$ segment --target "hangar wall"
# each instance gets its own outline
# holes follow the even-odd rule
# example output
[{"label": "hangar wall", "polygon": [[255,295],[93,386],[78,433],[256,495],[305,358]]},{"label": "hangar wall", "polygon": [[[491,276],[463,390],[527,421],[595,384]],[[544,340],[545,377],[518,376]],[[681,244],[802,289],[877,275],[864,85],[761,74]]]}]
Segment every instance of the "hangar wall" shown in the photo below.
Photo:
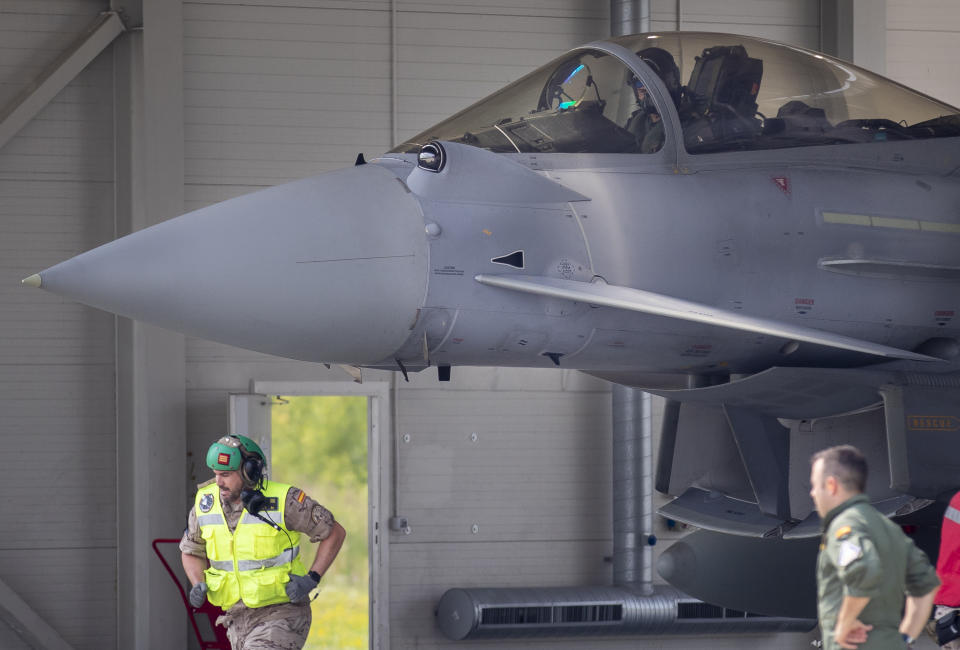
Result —
[{"label": "hangar wall", "polygon": [[[117,464],[117,427],[115,318],[107,314],[18,286],[19,279],[115,236],[115,68],[109,48],[0,151],[0,436],[8,462],[3,469],[8,488],[0,553],[0,579],[74,648],[117,647],[117,604],[118,525]],[[576,44],[604,36],[609,29],[606,4],[575,0],[527,0],[494,7],[474,0],[387,1],[269,0],[239,4],[214,0],[183,3],[184,58],[185,210],[351,163],[359,150],[369,158]],[[411,433],[411,445],[400,452],[402,514],[411,518],[412,535],[390,540],[390,647],[450,647],[431,624],[432,605],[446,587],[492,583],[496,586],[606,583],[609,571],[601,556],[609,554],[608,473],[608,393],[601,383],[571,372],[455,368],[453,383],[441,389],[430,370],[399,386],[397,430]],[[247,391],[250,381],[350,381],[338,370],[276,359],[198,340],[187,340],[187,457],[186,468],[166,467],[173,476],[186,473],[187,491],[206,476],[202,452],[227,426],[226,394]],[[887,0],[886,63],[888,76],[960,105],[960,72],[949,58],[960,40],[960,9],[939,0]],[[0,8],[0,107],[13,98],[108,4],[107,0],[6,0]],[[820,21],[816,1],[766,0],[651,0],[650,28],[742,32],[817,48]],[[806,647],[810,640],[801,634],[763,639],[770,647]],[[28,648],[8,625],[0,623],[0,648]],[[145,642],[152,647],[180,647],[185,633]],[[532,476],[538,486],[513,499],[507,488],[528,484]],[[609,639],[597,647],[632,647],[637,641]],[[659,647],[693,647],[696,641],[666,639]],[[152,588],[160,598],[174,593],[165,582]],[[737,640],[710,641],[711,647],[741,647]],[[396,48],[390,46],[392,8],[396,13]],[[566,468],[570,481],[558,481],[553,468]],[[478,444],[464,441],[467,433],[478,432]],[[558,647],[554,641],[524,647]]]},{"label": "hangar wall", "polygon": [[935,0],[887,0],[886,67],[886,76],[947,102],[954,106],[960,106],[960,68],[956,65],[955,54],[960,46],[960,4]]},{"label": "hangar wall", "polygon": [[[369,158],[390,147],[392,130],[400,142],[575,45],[606,36],[609,26],[606,3],[529,1],[505,6],[437,1],[396,3],[396,116],[390,109],[390,15],[387,3],[363,3],[348,10],[334,3],[299,3],[295,6],[228,7],[218,3],[187,3],[184,8],[187,208],[192,209],[257,188],[350,164],[359,150]],[[390,620],[378,622],[392,649],[456,647],[440,635],[432,616],[441,594],[450,587],[609,585],[611,552],[610,395],[606,383],[569,371],[454,368],[450,384],[439,384],[433,369],[411,376],[410,384],[398,379],[396,432],[411,439],[399,445],[399,513],[410,521],[411,534],[384,533]],[[190,338],[187,342],[189,481],[204,480],[204,448],[227,428],[227,393],[248,391],[252,381],[351,381],[341,370],[280,360]],[[816,47],[818,30],[816,2],[765,2],[747,32]],[[739,14],[710,2],[686,3],[680,26],[687,29],[735,30]],[[676,29],[675,2],[653,2],[652,29]],[[784,648],[809,646],[808,635],[761,636],[764,644]],[[583,647],[583,639],[522,642],[524,648]],[[623,648],[638,645],[636,639],[591,639],[590,647]],[[662,648],[695,648],[696,640],[657,639]],[[711,639],[711,647],[740,648],[743,639]],[[395,448],[388,430],[379,441],[382,450]],[[388,373],[364,373],[370,380],[382,380]],[[392,513],[387,500],[380,529]],[[656,533],[667,540],[675,534],[661,528]],[[503,641],[470,645],[504,647]],[[358,78],[344,80],[347,69]]]},{"label": "hangar wall", "polygon": [[[102,53],[65,89],[0,150],[0,430],[5,491],[0,542],[0,579],[75,647],[116,647],[116,610],[117,490],[113,316],[37,291],[24,291],[18,279],[109,240],[114,237],[113,63],[110,51]],[[0,108],[12,100],[105,8],[100,0],[14,0],[0,5]],[[6,625],[0,622],[0,647],[16,650],[30,647]]]}]

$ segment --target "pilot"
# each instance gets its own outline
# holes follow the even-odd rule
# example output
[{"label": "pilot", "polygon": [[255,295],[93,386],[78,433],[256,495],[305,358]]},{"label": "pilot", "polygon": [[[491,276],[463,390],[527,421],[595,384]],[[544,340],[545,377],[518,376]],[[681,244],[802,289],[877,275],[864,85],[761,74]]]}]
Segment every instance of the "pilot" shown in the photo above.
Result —
[{"label": "pilot", "polygon": [[844,648],[881,649],[910,647],[929,617],[939,581],[927,557],[900,528],[875,509],[864,492],[867,475],[867,463],[861,452],[852,446],[844,445],[822,450],[813,456],[811,470],[811,496],[821,520],[822,539],[817,562],[818,611],[824,650]]},{"label": "pilot", "polygon": [[[631,75],[627,82],[633,90],[637,106],[624,127],[638,138],[639,150],[644,153],[656,152],[662,147],[664,140],[664,125],[660,114],[654,104],[648,90],[640,79]],[[680,72],[672,55],[667,51],[658,47],[649,47],[637,52],[642,61],[659,76],[667,90],[670,98],[679,109],[682,89],[680,82]]]},{"label": "pilot", "polygon": [[653,153],[660,150],[665,138],[663,122],[643,82],[632,74],[627,82],[633,91],[637,107],[628,119],[624,128],[635,136],[639,151],[643,153]]},{"label": "pilot", "polygon": [[[225,610],[216,623],[225,627],[232,647],[236,650],[252,650],[256,648],[302,649],[307,638],[311,623],[310,594],[338,554],[346,533],[328,510],[295,487],[266,479],[266,459],[260,447],[248,437],[229,435],[213,443],[207,453],[206,461],[216,477],[200,485],[180,545],[184,570],[192,586],[189,596],[191,606],[200,607],[207,601]],[[307,534],[312,542],[320,542],[309,572],[299,558],[299,533]]]}]

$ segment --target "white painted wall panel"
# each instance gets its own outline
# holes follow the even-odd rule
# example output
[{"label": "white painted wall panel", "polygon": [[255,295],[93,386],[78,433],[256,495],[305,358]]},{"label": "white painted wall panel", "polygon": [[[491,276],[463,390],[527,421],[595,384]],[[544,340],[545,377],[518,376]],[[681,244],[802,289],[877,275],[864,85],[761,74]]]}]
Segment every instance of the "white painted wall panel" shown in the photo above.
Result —
[{"label": "white painted wall panel", "polygon": [[398,7],[398,142],[407,139],[577,45],[609,35],[608,4],[572,1],[528,0],[524,2],[487,4],[468,0],[453,2],[434,0],[429,2],[399,2]]},{"label": "white painted wall panel", "polygon": [[[116,646],[116,438],[113,316],[19,285],[20,279],[113,238],[113,60],[109,52],[100,55],[0,151],[0,338],[0,436],[9,462],[4,466],[8,495],[3,516],[8,533],[0,542],[0,576],[74,648],[100,648]],[[104,10],[103,1],[8,0],[0,8],[0,106],[12,100]],[[0,647],[24,647],[9,628],[0,624]],[[38,580],[38,576],[57,576],[56,580]]]},{"label": "white painted wall panel", "polygon": [[[610,536],[610,400],[608,392],[575,394],[558,391],[538,392],[523,390],[487,393],[476,391],[447,391],[438,389],[400,393],[399,414],[403,434],[410,432],[411,441],[400,445],[400,501],[415,533],[398,541],[465,542],[519,540],[569,540]],[[480,533],[471,532],[474,524]]]},{"label": "white painted wall panel", "polygon": [[191,209],[204,204],[204,186],[241,185],[245,188],[270,186],[351,164],[360,150],[374,155],[388,149],[390,112],[389,62],[390,58],[388,5],[384,2],[261,2],[257,7],[215,2],[184,2],[186,203]]},{"label": "white painted wall panel", "polygon": [[887,0],[886,74],[891,78],[955,106],[960,106],[960,68],[956,64],[956,54],[960,49],[960,4],[947,0]]},{"label": "white painted wall panel", "polygon": [[819,46],[819,2],[815,0],[740,0],[728,2],[718,2],[710,0],[651,0],[651,31],[671,31],[679,29],[689,31],[728,32],[766,38],[814,49]]}]

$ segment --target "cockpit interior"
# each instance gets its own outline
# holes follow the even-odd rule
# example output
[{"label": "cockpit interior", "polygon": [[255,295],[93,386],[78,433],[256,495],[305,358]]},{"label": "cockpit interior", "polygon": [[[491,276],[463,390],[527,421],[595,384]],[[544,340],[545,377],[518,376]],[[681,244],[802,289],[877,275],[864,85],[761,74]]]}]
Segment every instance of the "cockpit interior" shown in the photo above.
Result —
[{"label": "cockpit interior", "polygon": [[698,154],[960,136],[960,110],[851,64],[810,50],[743,36],[705,33],[666,32],[619,37],[609,41],[634,53],[633,69],[623,60],[601,49],[585,49],[566,54],[395,148],[393,152],[414,152],[431,140],[449,140],[503,153],[626,153],[655,154],[677,142],[690,154]]}]

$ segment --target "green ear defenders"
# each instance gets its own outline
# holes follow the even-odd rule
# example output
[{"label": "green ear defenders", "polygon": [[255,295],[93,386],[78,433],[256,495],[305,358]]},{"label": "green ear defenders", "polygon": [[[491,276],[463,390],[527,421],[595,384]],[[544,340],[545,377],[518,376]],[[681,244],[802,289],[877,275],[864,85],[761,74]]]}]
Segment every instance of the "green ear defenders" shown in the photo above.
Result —
[{"label": "green ear defenders", "polygon": [[252,440],[246,436],[236,435],[227,435],[212,444],[208,450],[205,463],[213,470],[228,471],[239,471],[245,485],[252,487],[258,485],[264,478],[266,462],[265,456],[261,448]]}]

